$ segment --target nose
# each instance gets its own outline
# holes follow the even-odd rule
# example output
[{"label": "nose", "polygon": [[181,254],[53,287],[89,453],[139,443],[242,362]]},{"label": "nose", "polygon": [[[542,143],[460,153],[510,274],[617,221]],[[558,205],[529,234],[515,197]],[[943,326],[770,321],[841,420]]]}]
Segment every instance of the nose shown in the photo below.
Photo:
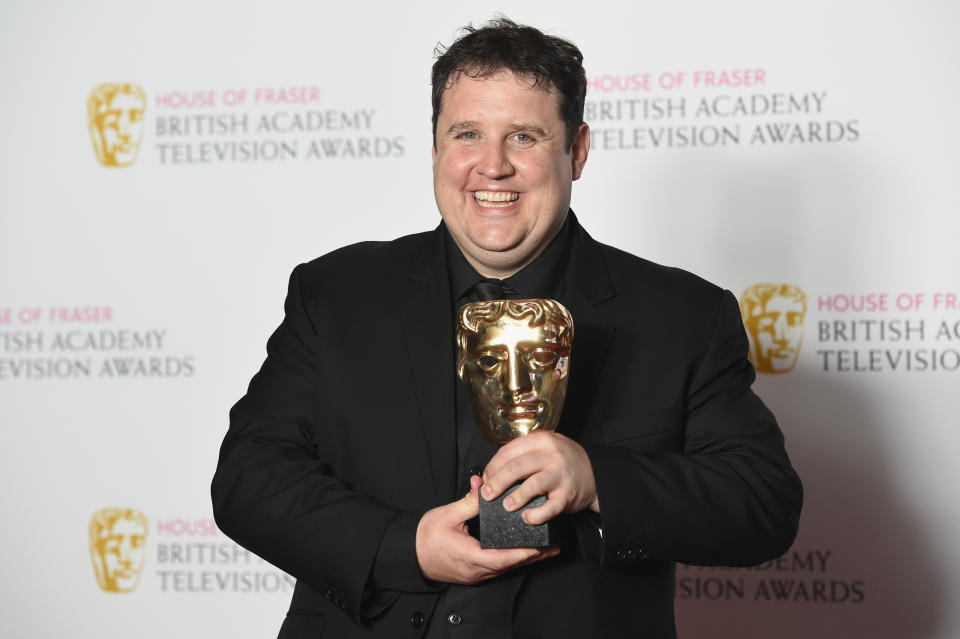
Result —
[{"label": "nose", "polygon": [[530,391],[532,387],[528,372],[519,355],[515,352],[511,352],[506,363],[507,371],[507,390],[514,394],[522,394]]},{"label": "nose", "polygon": [[502,144],[484,144],[477,166],[477,172],[486,177],[492,179],[496,179],[508,176],[512,174],[514,170],[507,153],[507,151]]},{"label": "nose", "polygon": [[128,113],[124,112],[118,119],[117,124],[117,130],[120,136],[126,138],[130,137],[131,131],[131,124],[130,117]]},{"label": "nose", "polygon": [[783,344],[787,344],[787,328],[785,315],[780,314],[774,324],[774,340],[779,343]]}]

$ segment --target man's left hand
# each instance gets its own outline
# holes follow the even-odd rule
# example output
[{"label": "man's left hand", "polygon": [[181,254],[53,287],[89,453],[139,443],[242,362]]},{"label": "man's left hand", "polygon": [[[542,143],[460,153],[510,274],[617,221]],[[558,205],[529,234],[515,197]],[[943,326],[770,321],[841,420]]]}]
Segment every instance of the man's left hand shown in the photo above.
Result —
[{"label": "man's left hand", "polygon": [[532,525],[539,525],[565,512],[572,513],[588,509],[600,513],[592,467],[584,449],[575,441],[563,435],[553,432],[539,431],[516,439],[502,446],[487,465],[483,475],[482,496],[489,501],[517,482],[524,480],[520,487],[504,500],[504,508],[509,511],[518,510],[536,496],[545,494],[549,497],[544,505],[524,511],[523,520]]}]

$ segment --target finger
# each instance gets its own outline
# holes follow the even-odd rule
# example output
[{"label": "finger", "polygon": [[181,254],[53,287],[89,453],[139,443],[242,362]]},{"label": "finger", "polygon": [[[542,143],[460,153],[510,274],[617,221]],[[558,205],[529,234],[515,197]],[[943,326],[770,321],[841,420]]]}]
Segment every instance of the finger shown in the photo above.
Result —
[{"label": "finger", "polygon": [[[524,552],[513,557],[501,564],[499,569],[492,576],[498,575],[513,570],[547,559],[557,556],[560,552],[560,547],[550,547],[542,549],[522,549]],[[523,559],[516,560],[521,557]]]},{"label": "finger", "polygon": [[475,477],[471,477],[471,491],[464,495],[461,499],[442,507],[442,520],[452,527],[464,522],[479,514],[478,490],[480,483],[479,478]]},{"label": "finger", "polygon": [[539,525],[551,520],[564,512],[566,505],[559,496],[555,495],[548,498],[543,505],[528,509],[521,513],[521,518],[530,525]]},{"label": "finger", "polygon": [[484,470],[483,476],[484,482],[494,475],[500,472],[503,466],[515,458],[520,456],[525,455],[539,447],[542,433],[533,433],[529,435],[515,439],[500,447],[496,453],[487,464]]},{"label": "finger", "polygon": [[528,548],[506,549],[478,549],[470,554],[468,559],[485,578],[496,576],[531,561],[541,552],[537,549]]},{"label": "finger", "polygon": [[548,470],[541,470],[526,478],[521,485],[504,499],[503,505],[505,510],[512,511],[520,509],[533,499],[541,495],[547,495],[558,488],[559,481],[556,475]]},{"label": "finger", "polygon": [[539,451],[534,450],[522,455],[516,456],[500,466],[499,470],[488,472],[482,491],[483,497],[489,501],[496,498],[511,486],[530,477],[543,470],[550,458]]},{"label": "finger", "polygon": [[471,475],[469,479],[470,486],[469,487],[465,497],[476,497],[477,494],[483,482],[480,476],[476,475]]},{"label": "finger", "polygon": [[555,546],[541,549],[531,557],[515,567],[517,568],[525,566],[554,557],[560,554],[561,550],[560,548]]}]

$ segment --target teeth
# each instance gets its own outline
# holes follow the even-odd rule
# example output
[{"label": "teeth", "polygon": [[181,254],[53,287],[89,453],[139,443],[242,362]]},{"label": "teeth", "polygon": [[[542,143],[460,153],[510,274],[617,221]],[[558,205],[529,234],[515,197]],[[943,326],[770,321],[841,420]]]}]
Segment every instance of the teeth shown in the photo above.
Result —
[{"label": "teeth", "polygon": [[485,191],[476,191],[474,194],[475,199],[481,206],[490,207],[503,207],[508,206],[519,198],[519,193],[513,192]]}]

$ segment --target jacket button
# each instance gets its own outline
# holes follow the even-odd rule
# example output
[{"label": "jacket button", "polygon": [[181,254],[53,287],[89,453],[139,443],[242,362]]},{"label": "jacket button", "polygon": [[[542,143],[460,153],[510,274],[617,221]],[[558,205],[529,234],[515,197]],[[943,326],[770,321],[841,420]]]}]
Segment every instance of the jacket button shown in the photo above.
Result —
[{"label": "jacket button", "polygon": [[617,554],[617,558],[621,560],[625,560],[628,558],[628,554],[626,550],[619,550]]},{"label": "jacket button", "polygon": [[473,466],[469,468],[468,473],[468,477],[473,476],[478,476],[482,474],[482,468],[479,466]]},{"label": "jacket button", "polygon": [[646,549],[640,549],[638,553],[638,557],[642,559],[646,559],[647,558],[649,553]]},{"label": "jacket button", "polygon": [[332,589],[329,588],[324,591],[324,598],[328,600],[333,600],[335,595]]},{"label": "jacket button", "polygon": [[447,622],[451,625],[456,626],[460,625],[462,621],[462,616],[456,613],[451,613],[447,618]]},{"label": "jacket button", "polygon": [[424,625],[425,619],[424,614],[419,611],[415,611],[410,618],[410,625],[414,628],[420,628]]},{"label": "jacket button", "polygon": [[627,559],[632,560],[636,559],[638,554],[636,550],[635,549],[631,549],[625,554],[627,555]]}]

